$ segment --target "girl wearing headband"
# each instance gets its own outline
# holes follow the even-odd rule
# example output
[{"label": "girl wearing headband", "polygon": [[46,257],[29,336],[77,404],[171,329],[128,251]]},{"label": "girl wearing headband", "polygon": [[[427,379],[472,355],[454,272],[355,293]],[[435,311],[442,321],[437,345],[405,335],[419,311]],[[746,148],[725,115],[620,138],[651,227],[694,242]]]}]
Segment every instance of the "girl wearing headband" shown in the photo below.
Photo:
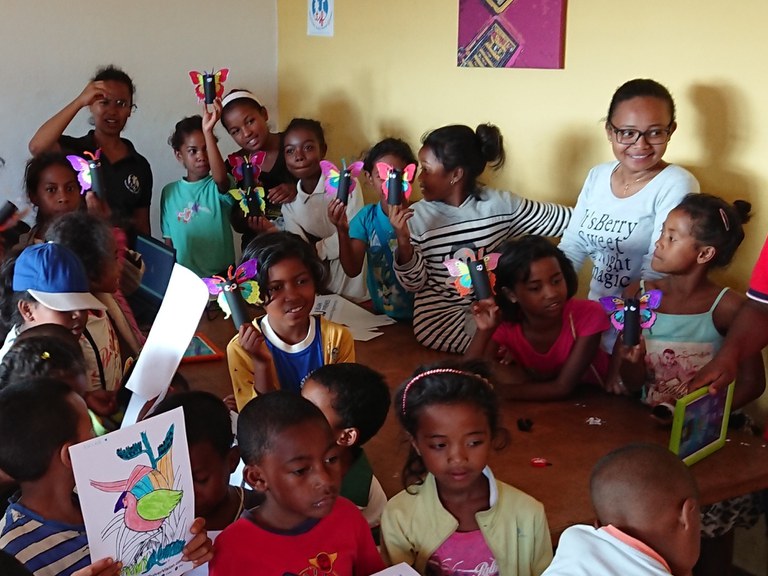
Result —
[{"label": "girl wearing headband", "polygon": [[[297,191],[294,181],[287,169],[283,153],[282,133],[271,133],[268,125],[269,115],[267,110],[250,91],[235,88],[222,99],[221,123],[235,142],[240,146],[239,150],[229,156],[249,156],[262,150],[266,155],[261,165],[259,180],[266,193],[266,219],[256,216],[246,216],[237,205],[232,211],[232,224],[236,231],[242,233],[242,245],[243,249],[259,233],[274,229],[270,223],[281,218],[281,204],[291,202],[295,199]],[[229,160],[226,168],[231,169]]]},{"label": "girl wearing headband", "polygon": [[462,573],[540,575],[552,560],[550,535],[542,504],[519,490],[495,479],[487,465],[491,449],[504,447],[508,434],[500,425],[497,396],[483,371],[483,365],[453,362],[420,368],[396,393],[394,408],[411,444],[403,475],[404,490],[387,503],[382,518],[382,555],[391,564],[406,562],[422,574],[454,574],[460,565]]},{"label": "girl wearing headband", "polygon": [[[625,297],[653,289],[661,290],[662,296],[653,328],[646,332],[637,346],[630,348],[623,345],[621,337],[617,339],[615,354],[621,358],[621,389],[642,390],[645,402],[655,408],[654,414],[663,420],[672,415],[666,408],[675,404],[676,399],[687,394],[689,381],[718,351],[744,299],[733,291],[718,285],[709,278],[710,269],[728,266],[744,237],[743,224],[749,219],[750,203],[738,200],[731,204],[709,194],[689,194],[667,216],[653,253],[652,270],[665,275],[661,280],[636,282],[627,289]],[[712,567],[712,573],[723,574],[728,573],[731,557],[723,552],[736,526],[748,527],[757,521],[757,502],[753,495],[748,495],[702,508],[702,554],[699,565]],[[738,408],[760,396],[766,386],[762,355],[758,353],[742,360],[737,374],[732,407]]]}]

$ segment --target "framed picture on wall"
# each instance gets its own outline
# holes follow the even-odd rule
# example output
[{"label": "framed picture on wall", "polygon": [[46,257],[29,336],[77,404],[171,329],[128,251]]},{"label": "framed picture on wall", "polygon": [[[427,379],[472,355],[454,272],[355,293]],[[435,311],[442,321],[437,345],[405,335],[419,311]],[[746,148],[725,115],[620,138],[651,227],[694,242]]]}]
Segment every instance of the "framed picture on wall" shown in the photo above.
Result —
[{"label": "framed picture on wall", "polygon": [[563,69],[566,0],[459,0],[459,15],[457,65],[463,67],[527,68]]}]

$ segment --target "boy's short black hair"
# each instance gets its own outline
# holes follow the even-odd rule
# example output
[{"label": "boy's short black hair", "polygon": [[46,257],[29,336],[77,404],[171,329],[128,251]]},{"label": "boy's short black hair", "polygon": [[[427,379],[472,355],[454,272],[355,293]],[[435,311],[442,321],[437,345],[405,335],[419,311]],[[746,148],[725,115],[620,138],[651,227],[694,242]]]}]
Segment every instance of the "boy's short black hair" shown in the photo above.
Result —
[{"label": "boy's short black hair", "polygon": [[322,366],[311,373],[308,377],[326,388],[333,396],[331,405],[338,415],[344,428],[356,428],[360,432],[356,445],[362,446],[380,430],[386,419],[391,401],[389,389],[382,374],[364,365],[356,363],[340,363]]},{"label": "boy's short black hair", "polygon": [[47,471],[53,456],[65,443],[75,440],[77,436],[78,414],[70,399],[75,394],[68,385],[61,381],[48,378],[39,378],[9,385],[0,391],[0,468],[19,483],[39,480]]},{"label": "boy's short black hair", "polygon": [[234,438],[232,431],[232,423],[228,409],[221,399],[210,393],[202,391],[188,391],[174,394],[165,398],[157,407],[154,414],[159,414],[167,412],[179,407],[183,408],[187,441],[189,446],[206,442],[210,443],[216,452],[223,457],[227,455],[232,446]]},{"label": "boy's short black hair", "polygon": [[239,415],[237,426],[237,438],[242,458],[246,465],[258,464],[271,449],[275,437],[286,429],[313,420],[317,420],[328,426],[325,416],[312,402],[293,392],[281,390],[260,395],[248,402]]}]

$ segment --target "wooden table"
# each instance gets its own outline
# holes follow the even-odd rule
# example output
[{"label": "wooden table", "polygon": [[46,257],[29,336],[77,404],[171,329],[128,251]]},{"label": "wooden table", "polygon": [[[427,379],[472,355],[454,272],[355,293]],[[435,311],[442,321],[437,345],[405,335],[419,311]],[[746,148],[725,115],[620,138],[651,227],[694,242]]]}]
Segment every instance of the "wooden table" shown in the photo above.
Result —
[{"label": "wooden table", "polygon": [[[502,408],[503,422],[511,434],[510,444],[492,457],[491,465],[498,478],[523,490],[544,503],[551,531],[555,542],[564,528],[577,523],[591,523],[593,516],[588,490],[589,475],[596,461],[612,449],[633,442],[650,442],[667,446],[670,432],[650,418],[648,409],[635,400],[604,394],[594,390],[583,390],[571,400],[555,402],[523,402],[505,403]],[[702,495],[702,503],[708,504],[768,487],[768,449],[762,439],[732,431],[725,447],[692,467]],[[430,363],[451,356],[423,348],[414,339],[410,326],[399,324],[381,328],[384,335],[368,342],[356,342],[357,360],[382,372],[393,391],[420,364]],[[391,411],[381,433],[366,445],[366,452],[382,485],[389,497],[401,490],[400,472],[407,452],[407,444]],[[223,396],[232,392],[225,363],[221,361],[183,366],[182,371],[193,389],[206,389]],[[213,321],[202,320],[201,329],[222,351],[235,331],[231,321],[219,318]],[[531,432],[520,432],[516,425],[518,418],[528,418],[534,423]],[[553,465],[543,468],[532,467],[530,462],[533,457],[545,457]],[[590,425],[585,422],[591,417],[599,418],[603,425]]]}]

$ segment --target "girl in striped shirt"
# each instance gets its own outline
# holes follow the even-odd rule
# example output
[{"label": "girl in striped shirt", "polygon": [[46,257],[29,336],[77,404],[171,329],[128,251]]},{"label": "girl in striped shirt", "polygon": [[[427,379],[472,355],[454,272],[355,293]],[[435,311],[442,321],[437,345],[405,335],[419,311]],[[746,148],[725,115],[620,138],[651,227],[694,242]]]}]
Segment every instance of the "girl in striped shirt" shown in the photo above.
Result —
[{"label": "girl in striped shirt", "polygon": [[532,201],[513,194],[488,188],[476,182],[488,163],[496,170],[503,165],[505,157],[502,135],[496,126],[484,123],[473,130],[465,125],[451,125],[434,130],[424,138],[419,153],[420,171],[418,179],[423,199],[409,207],[391,206],[390,219],[398,237],[394,268],[399,282],[408,290],[415,293],[414,308],[414,334],[420,343],[430,348],[462,354],[468,346],[475,329],[468,298],[462,297],[454,287],[444,261],[453,257],[460,248],[470,248],[479,258],[497,249],[504,240],[526,234],[560,236],[567,225],[571,214],[571,208],[555,204]]}]

